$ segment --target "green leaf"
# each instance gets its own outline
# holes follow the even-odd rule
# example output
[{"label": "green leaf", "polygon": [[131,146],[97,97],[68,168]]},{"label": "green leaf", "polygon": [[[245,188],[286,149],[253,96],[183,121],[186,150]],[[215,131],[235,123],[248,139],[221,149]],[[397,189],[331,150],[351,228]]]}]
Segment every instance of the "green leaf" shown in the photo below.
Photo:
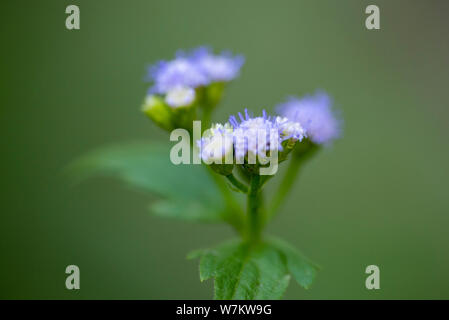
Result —
[{"label": "green leaf", "polygon": [[192,251],[187,254],[187,259],[189,260],[201,258],[205,253],[208,250],[206,249],[197,249]]},{"label": "green leaf", "polygon": [[316,265],[299,253],[294,247],[279,239],[271,238],[266,242],[255,246],[251,246],[239,240],[228,241],[212,249],[202,249],[193,251],[188,255],[189,259],[200,258],[200,280],[203,281],[211,278],[215,279],[214,285],[215,299],[242,299],[246,300],[259,299],[280,299],[288,286],[291,273],[301,286],[307,289],[312,283],[319,269]]},{"label": "green leaf", "polygon": [[218,208],[215,204],[211,204],[208,202],[193,201],[190,198],[187,202],[185,199],[171,199],[165,200],[166,199],[153,202],[150,207],[150,209],[155,215],[167,218],[171,218],[180,219],[188,221],[194,221],[213,222],[221,218],[226,218],[222,208]]},{"label": "green leaf", "polygon": [[214,249],[198,250],[189,255],[190,258],[201,257],[200,262],[200,276],[201,282],[210,278],[215,278],[215,299],[236,299],[240,300],[257,299],[280,299],[288,285],[290,277],[283,261],[282,257],[278,251],[265,244],[261,244],[255,247],[250,246],[239,241],[234,240],[221,245]]},{"label": "green leaf", "polygon": [[170,144],[134,143],[126,143],[102,148],[94,151],[78,159],[68,167],[69,172],[75,179],[80,180],[96,175],[107,175],[116,177],[129,185],[161,196],[163,199],[158,201],[150,207],[156,215],[187,220],[218,221],[225,219],[225,205],[218,189],[204,167],[200,165],[174,165],[170,160]]},{"label": "green leaf", "polygon": [[288,272],[292,274],[295,279],[303,288],[308,289],[311,285],[315,279],[316,275],[320,268],[315,264],[305,257],[297,250],[292,246],[286,242],[282,240],[275,238],[270,238],[269,243],[271,246],[279,251],[285,260]]}]

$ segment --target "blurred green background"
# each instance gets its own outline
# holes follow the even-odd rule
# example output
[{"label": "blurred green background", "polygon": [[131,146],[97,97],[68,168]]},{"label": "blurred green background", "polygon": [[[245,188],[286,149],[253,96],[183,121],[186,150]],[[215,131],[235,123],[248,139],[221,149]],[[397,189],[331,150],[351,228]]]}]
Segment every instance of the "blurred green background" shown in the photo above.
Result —
[{"label": "blurred green background", "polygon": [[[186,252],[232,237],[232,230],[225,226],[197,224],[166,220],[152,216],[147,208],[152,196],[130,190],[114,179],[98,178],[73,186],[62,173],[63,168],[75,158],[99,146],[117,142],[149,139],[168,142],[168,137],[143,116],[139,109],[147,88],[143,80],[146,66],[162,58],[170,58],[177,49],[209,44],[217,50],[228,49],[245,55],[247,60],[240,78],[230,86],[215,119],[222,121],[245,106],[258,113],[263,107],[270,109],[288,95],[310,93],[320,87],[333,96],[345,122],[343,138],[308,164],[279,216],[269,228],[270,233],[282,236],[324,267],[311,289],[306,291],[292,281],[286,294],[286,299],[358,299],[449,298],[449,188],[448,115],[449,51],[447,14],[449,7],[447,1],[235,1],[58,1],[5,1],[1,11],[1,82],[0,139],[1,143],[0,298],[63,298],[208,299],[212,297],[212,281],[200,283],[197,262],[185,260]],[[365,30],[365,6],[376,3],[381,10],[381,31]],[[75,264],[81,268],[81,291],[65,290],[65,266]],[[81,30],[71,32],[65,28],[65,6],[78,4],[81,12]],[[381,271],[380,291],[365,289],[365,266],[377,264]]]}]

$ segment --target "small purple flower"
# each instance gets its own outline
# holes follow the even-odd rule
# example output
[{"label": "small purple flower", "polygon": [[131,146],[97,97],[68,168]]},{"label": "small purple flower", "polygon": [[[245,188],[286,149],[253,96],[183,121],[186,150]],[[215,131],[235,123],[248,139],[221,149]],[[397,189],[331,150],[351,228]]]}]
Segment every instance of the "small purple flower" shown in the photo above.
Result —
[{"label": "small purple flower", "polygon": [[226,51],[223,52],[219,55],[214,55],[212,51],[206,47],[200,47],[192,51],[190,56],[201,72],[207,77],[210,82],[215,82],[230,81],[239,76],[240,69],[244,63],[244,57],[240,55],[233,56],[230,52]]},{"label": "small purple flower", "polygon": [[170,61],[161,61],[149,68],[149,78],[154,83],[150,90],[151,93],[163,94],[177,87],[186,87],[195,88],[199,86],[208,84],[208,79],[206,76],[190,58],[180,56]]},{"label": "small purple flower", "polygon": [[244,116],[239,112],[240,123],[235,116],[230,116],[229,121],[234,129],[234,140],[235,156],[240,159],[250,154],[254,156],[266,157],[268,151],[273,152],[281,151],[282,147],[281,143],[287,139],[302,140],[304,136],[304,130],[299,123],[292,122],[287,119],[278,117],[273,120],[263,109],[263,115],[260,117],[250,117],[246,108]]},{"label": "small purple flower", "polygon": [[316,144],[327,144],[341,135],[341,120],[337,118],[331,109],[332,101],[330,97],[325,92],[318,92],[313,95],[308,95],[300,99],[295,97],[292,97],[285,102],[276,106],[277,112],[284,117],[288,118],[290,121],[299,122],[305,129],[308,137]]}]

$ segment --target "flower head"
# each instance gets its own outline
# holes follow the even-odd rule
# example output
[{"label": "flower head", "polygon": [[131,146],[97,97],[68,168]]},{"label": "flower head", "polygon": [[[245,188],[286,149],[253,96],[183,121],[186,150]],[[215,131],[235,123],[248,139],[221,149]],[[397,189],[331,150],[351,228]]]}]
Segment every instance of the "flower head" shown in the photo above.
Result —
[{"label": "flower head", "polygon": [[285,117],[278,117],[280,116],[276,117],[275,122],[278,127],[282,140],[291,139],[300,141],[306,136],[306,132],[299,122],[294,122]]},{"label": "flower head", "polygon": [[149,68],[149,78],[154,83],[150,90],[151,93],[164,94],[178,87],[186,87],[195,88],[202,85],[206,85],[208,83],[208,79],[206,76],[190,58],[180,56],[173,60],[169,61],[161,61]]},{"label": "flower head", "polygon": [[245,108],[245,117],[239,112],[240,124],[235,116],[231,116],[229,121],[234,128],[234,145],[236,158],[240,159],[247,156],[257,156],[264,160],[267,156],[268,152],[272,153],[282,150],[282,142],[288,139],[292,139],[296,142],[302,140],[304,136],[304,130],[299,123],[294,123],[285,118],[278,117],[274,120],[263,111],[262,117],[250,117],[247,110]]},{"label": "flower head", "polygon": [[240,69],[244,63],[244,57],[240,55],[233,56],[230,52],[225,51],[218,55],[214,55],[210,49],[206,47],[201,47],[194,50],[191,55],[191,59],[202,73],[207,77],[210,82],[214,82],[231,81],[239,75]]},{"label": "flower head", "polygon": [[305,128],[308,137],[316,144],[326,144],[339,137],[341,133],[341,122],[334,114],[331,109],[332,102],[330,97],[324,92],[318,92],[314,95],[310,95],[306,96],[301,99],[294,97],[291,98],[284,103],[278,105],[276,108],[279,114],[287,118],[291,121],[298,122]]}]

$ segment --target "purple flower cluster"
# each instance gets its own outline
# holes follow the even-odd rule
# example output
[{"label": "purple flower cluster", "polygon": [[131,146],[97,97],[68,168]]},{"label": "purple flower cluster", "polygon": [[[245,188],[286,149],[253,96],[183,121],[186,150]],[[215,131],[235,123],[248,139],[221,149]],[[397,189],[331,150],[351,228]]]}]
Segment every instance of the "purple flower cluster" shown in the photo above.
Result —
[{"label": "purple flower cluster", "polygon": [[189,52],[178,52],[175,59],[168,61],[161,61],[157,63],[149,68],[149,80],[154,83],[150,89],[150,93],[164,94],[176,88],[194,88],[207,85],[214,82],[227,82],[237,77],[244,62],[244,57],[239,55],[235,56],[226,51],[216,56],[209,48],[201,47]]},{"label": "purple flower cluster", "polygon": [[246,157],[258,158],[263,160],[267,157],[269,153],[283,151],[282,142],[289,140],[292,142],[301,141],[305,136],[305,131],[299,123],[290,121],[286,118],[278,117],[269,117],[264,110],[263,115],[258,117],[251,117],[245,108],[244,116],[238,112],[238,118],[232,115],[229,119],[229,124],[221,125],[216,125],[211,128],[212,136],[207,136],[198,141],[197,145],[202,147],[201,157],[204,161],[208,161],[212,160],[212,153],[214,159],[221,158],[228,154],[232,148],[237,163],[242,163]]},{"label": "purple flower cluster", "polygon": [[267,115],[264,109],[262,117],[251,117],[245,108],[245,115],[238,113],[240,123],[234,115],[229,118],[230,123],[233,127],[235,154],[237,158],[253,155],[264,157],[268,151],[275,152],[282,150],[282,142],[289,139],[300,141],[304,138],[305,132],[300,124],[289,121],[288,119],[279,117],[273,118]]},{"label": "purple flower cluster", "polygon": [[153,85],[150,89],[150,93],[165,94],[172,90],[180,88],[195,88],[199,86],[206,85],[208,82],[206,75],[199,70],[192,60],[185,57],[178,57],[170,61],[161,61],[149,68],[149,77],[152,81]]},{"label": "purple flower cluster", "polygon": [[240,70],[243,65],[245,60],[242,55],[233,56],[231,52],[227,51],[222,52],[220,55],[214,55],[211,49],[206,47],[199,47],[192,52],[191,56],[192,60],[203,74],[208,78],[209,82],[228,82],[239,76]]},{"label": "purple flower cluster", "polygon": [[316,144],[327,144],[341,135],[341,122],[332,111],[332,100],[325,92],[318,92],[314,95],[308,95],[300,99],[295,97],[291,97],[285,102],[276,107],[277,112],[291,121],[300,123],[305,129],[308,137]]}]

